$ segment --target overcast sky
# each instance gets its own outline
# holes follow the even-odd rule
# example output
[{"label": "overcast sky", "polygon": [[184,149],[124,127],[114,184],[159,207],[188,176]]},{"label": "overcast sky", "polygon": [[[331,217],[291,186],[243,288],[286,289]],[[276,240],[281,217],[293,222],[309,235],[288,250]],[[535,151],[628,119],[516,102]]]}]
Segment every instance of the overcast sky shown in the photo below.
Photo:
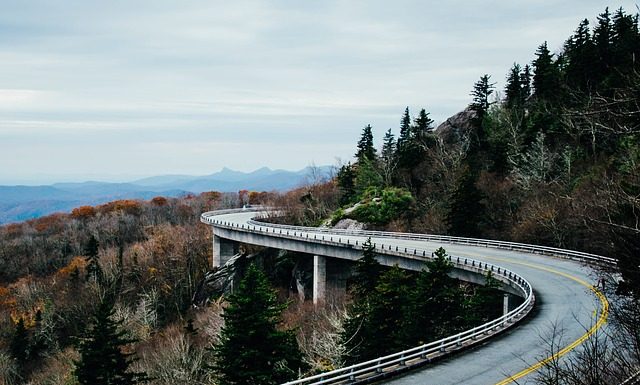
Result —
[{"label": "overcast sky", "polygon": [[125,180],[141,176],[176,173],[206,175],[226,166],[246,172],[263,166],[298,170],[310,164],[323,165],[350,160],[363,126],[370,123],[378,140],[389,127],[396,131],[405,105],[415,112],[424,107],[438,123],[465,107],[470,101],[469,92],[475,80],[487,72],[501,89],[505,75],[512,62],[529,63],[537,46],[546,40],[552,50],[558,50],[583,17],[591,20],[607,6],[636,12],[634,1],[573,0],[429,1],[178,1],[0,0],[0,184],[94,179]]}]

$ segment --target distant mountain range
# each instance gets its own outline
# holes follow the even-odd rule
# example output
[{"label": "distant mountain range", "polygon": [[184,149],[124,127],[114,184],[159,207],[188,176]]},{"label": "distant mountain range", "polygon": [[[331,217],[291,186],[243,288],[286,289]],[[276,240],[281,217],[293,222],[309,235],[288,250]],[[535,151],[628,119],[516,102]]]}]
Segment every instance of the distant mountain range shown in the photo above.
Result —
[{"label": "distant mountain range", "polygon": [[328,177],[332,170],[332,166],[324,166],[313,169],[308,167],[298,171],[273,170],[266,167],[247,173],[224,168],[220,171],[210,175],[202,176],[180,175],[164,175],[145,178],[125,183],[96,182],[92,181],[77,183],[61,183],[39,186],[0,186],[0,224],[26,220],[57,212],[67,212],[76,207],[83,205],[95,205],[118,199],[150,199],[156,196],[176,197],[190,193],[200,193],[206,191],[235,192],[244,189],[256,191],[285,191],[302,185],[307,182],[313,173]]}]

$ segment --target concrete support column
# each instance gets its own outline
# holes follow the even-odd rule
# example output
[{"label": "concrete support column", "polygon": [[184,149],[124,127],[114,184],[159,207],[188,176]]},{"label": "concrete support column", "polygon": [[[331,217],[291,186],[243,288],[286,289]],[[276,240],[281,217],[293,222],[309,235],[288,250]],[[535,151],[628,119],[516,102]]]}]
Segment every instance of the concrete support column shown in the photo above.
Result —
[{"label": "concrete support column", "polygon": [[503,301],[503,315],[506,315],[509,311],[509,294],[505,293],[504,292]]},{"label": "concrete support column", "polygon": [[214,232],[213,237],[213,248],[212,267],[220,267],[227,263],[228,260],[235,255],[238,251],[238,245],[236,242],[222,238],[218,236]]},{"label": "concrete support column", "polygon": [[313,300],[314,306],[324,301],[326,292],[326,257],[322,256],[314,255],[313,260]]}]

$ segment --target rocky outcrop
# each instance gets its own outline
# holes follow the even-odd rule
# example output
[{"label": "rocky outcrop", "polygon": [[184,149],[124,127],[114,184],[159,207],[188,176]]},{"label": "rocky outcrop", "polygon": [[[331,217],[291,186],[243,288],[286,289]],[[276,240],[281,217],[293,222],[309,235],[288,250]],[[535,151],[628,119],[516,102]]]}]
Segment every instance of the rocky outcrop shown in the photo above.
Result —
[{"label": "rocky outcrop", "polygon": [[361,222],[355,221],[357,220],[346,218],[348,219],[343,219],[337,222],[335,226],[332,228],[337,229],[358,230],[362,230],[365,228],[365,224]]},{"label": "rocky outcrop", "polygon": [[473,128],[473,119],[476,115],[476,113],[468,108],[463,111],[457,113],[450,117],[436,128],[435,133],[442,139],[444,143],[451,144],[463,142],[468,137],[470,132]]},{"label": "rocky outcrop", "polygon": [[242,275],[243,268],[245,264],[243,263],[247,257],[241,253],[233,256],[222,267],[216,267],[207,273],[195,292],[192,301],[193,305],[198,307],[206,305],[211,298],[220,296],[232,292],[234,283],[237,283]]}]

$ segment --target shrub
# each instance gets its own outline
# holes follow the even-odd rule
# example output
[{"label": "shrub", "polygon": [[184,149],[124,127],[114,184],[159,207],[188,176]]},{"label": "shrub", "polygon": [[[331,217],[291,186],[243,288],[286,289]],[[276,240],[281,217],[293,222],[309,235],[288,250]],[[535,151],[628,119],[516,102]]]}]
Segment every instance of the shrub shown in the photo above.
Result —
[{"label": "shrub", "polygon": [[403,215],[414,203],[414,199],[409,191],[400,188],[390,187],[382,190],[372,189],[368,189],[364,194],[363,203],[354,210],[349,216],[354,219],[363,222],[379,225],[383,225]]}]

